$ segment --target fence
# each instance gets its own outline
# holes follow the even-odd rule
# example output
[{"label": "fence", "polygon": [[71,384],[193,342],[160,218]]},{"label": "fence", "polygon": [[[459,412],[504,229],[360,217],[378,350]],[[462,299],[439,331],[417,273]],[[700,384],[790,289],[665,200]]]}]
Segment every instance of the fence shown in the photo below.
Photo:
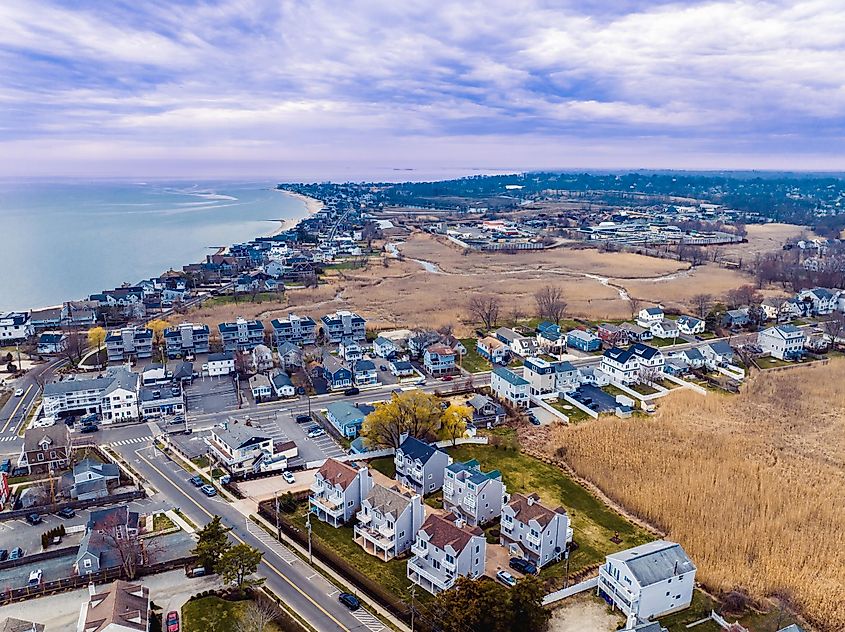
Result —
[{"label": "fence", "polygon": [[85,509],[98,506],[106,506],[126,502],[145,497],[145,492],[142,490],[131,490],[133,491],[124,492],[97,499],[70,501],[43,506],[37,506],[24,509],[11,510],[0,513],[0,521],[6,521],[25,517],[34,513],[54,513],[64,508],[79,509]]},{"label": "fence", "polygon": [[598,577],[593,577],[567,588],[550,593],[543,598],[543,605],[549,605],[556,602],[571,596],[597,587],[598,583]]},{"label": "fence", "polygon": [[564,400],[578,409],[586,413],[591,417],[596,419],[599,417],[599,413],[586,406],[577,400],[576,400],[567,393],[563,395]]},{"label": "fence", "polygon": [[23,556],[15,560],[8,559],[0,563],[0,570],[3,570],[36,563],[41,561],[69,556],[75,556],[79,547],[72,546],[46,550],[42,552]]},{"label": "fence", "polygon": [[[45,582],[37,586],[17,588],[7,588],[0,593],[0,607],[19,601],[81,588],[87,586],[92,583],[99,584],[120,579],[128,579],[122,566],[80,576],[74,576],[50,582]],[[182,558],[141,566],[138,570],[138,576],[151,575],[185,567],[195,562],[197,556],[187,556]],[[27,562],[31,562],[34,556],[25,557]]]},{"label": "fence", "polygon": [[544,410],[548,412],[559,419],[565,423],[569,423],[569,417],[565,414],[544,401],[541,397],[532,397],[530,400]]}]

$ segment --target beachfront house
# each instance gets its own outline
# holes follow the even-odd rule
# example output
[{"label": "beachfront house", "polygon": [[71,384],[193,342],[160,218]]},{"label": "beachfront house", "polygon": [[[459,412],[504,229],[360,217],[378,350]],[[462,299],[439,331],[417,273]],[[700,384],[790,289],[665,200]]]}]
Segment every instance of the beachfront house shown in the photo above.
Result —
[{"label": "beachfront house", "polygon": [[434,446],[414,437],[408,436],[402,442],[395,452],[394,459],[396,481],[422,495],[434,493],[442,487],[444,479],[444,470],[451,460],[447,453]]},{"label": "beachfront house", "polygon": [[444,473],[443,494],[443,508],[462,518],[471,526],[480,526],[488,523],[500,516],[506,496],[506,490],[501,474],[497,469],[485,473],[476,459],[465,462],[454,462],[447,466]]},{"label": "beachfront house", "polygon": [[105,345],[109,362],[122,362],[128,359],[143,359],[152,357],[153,337],[153,331],[140,327],[124,327],[124,328],[108,331],[105,340]]},{"label": "beachfront house", "polygon": [[334,343],[338,343],[345,338],[350,338],[359,342],[366,340],[366,322],[364,318],[355,313],[345,310],[341,310],[334,313],[325,315],[321,319],[321,327],[323,336],[330,342]]},{"label": "beachfront house", "polygon": [[688,315],[683,315],[678,317],[675,322],[678,329],[681,334],[690,335],[696,335],[705,332],[705,321]]},{"label": "beachfront house", "polygon": [[501,510],[500,537],[500,544],[508,548],[512,554],[529,559],[539,568],[561,559],[573,537],[573,533],[566,510],[562,507],[552,509],[541,504],[538,494],[525,495],[516,492]]},{"label": "beachfront house", "polygon": [[291,314],[286,317],[281,319],[273,319],[271,322],[275,346],[280,349],[286,342],[300,346],[316,343],[317,324],[310,316],[301,317],[295,314]]},{"label": "beachfront house", "polygon": [[486,558],[486,541],[483,531],[478,527],[471,527],[455,516],[443,517],[432,513],[427,518],[418,532],[411,548],[413,556],[407,563],[407,576],[409,580],[433,594],[450,589],[460,575],[477,579],[484,573]]},{"label": "beachfront house", "polygon": [[0,313],[0,344],[22,342],[35,335],[35,329],[29,312],[7,312],[5,313]]},{"label": "beachfront house", "polygon": [[527,408],[529,405],[529,393],[530,385],[527,380],[506,368],[501,366],[495,366],[491,373],[491,391],[499,398],[507,402],[512,406],[516,408]]},{"label": "beachfront house", "polygon": [[226,322],[218,324],[218,328],[224,351],[230,352],[241,351],[250,351],[259,344],[263,344],[265,335],[264,324],[259,320],[247,320],[239,316],[234,322]]},{"label": "beachfront house", "polygon": [[638,621],[655,618],[684,609],[691,604],[694,587],[696,567],[679,544],[663,540],[659,540],[607,555],[605,563],[599,568],[597,594],[602,597],[612,606],[622,611],[627,618],[629,628]]},{"label": "beachfront house", "polygon": [[665,318],[665,313],[661,307],[648,307],[640,310],[641,311],[637,314],[636,323],[643,328],[650,329],[655,324],[661,321]]},{"label": "beachfront house", "polygon": [[361,509],[356,513],[357,523],[354,528],[354,540],[367,552],[387,562],[410,549],[415,537],[425,518],[423,503],[420,495],[403,491],[397,487],[387,487],[376,483],[361,503]]},{"label": "beachfront house", "polygon": [[359,468],[329,457],[315,474],[309,497],[309,511],[322,521],[336,528],[352,519],[360,509],[362,500],[368,496],[373,486],[373,479],[366,467]]},{"label": "beachfront house", "polygon": [[566,335],[566,345],[571,348],[577,349],[584,352],[592,352],[600,350],[602,346],[602,340],[594,334],[578,329],[569,331]]},{"label": "beachfront house", "polygon": [[170,359],[193,357],[201,353],[208,353],[210,349],[209,340],[209,328],[207,324],[183,323],[179,325],[167,328],[164,333],[164,338],[167,355]]}]

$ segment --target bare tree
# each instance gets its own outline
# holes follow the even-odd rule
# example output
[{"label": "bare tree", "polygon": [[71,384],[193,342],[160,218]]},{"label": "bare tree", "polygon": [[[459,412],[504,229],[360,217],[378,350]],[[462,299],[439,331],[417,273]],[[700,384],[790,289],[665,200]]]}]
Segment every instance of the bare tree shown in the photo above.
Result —
[{"label": "bare tree", "polygon": [[703,293],[692,296],[690,300],[696,316],[701,319],[705,318],[713,306],[713,300],[710,294]]},{"label": "bare tree", "polygon": [[260,602],[254,601],[250,601],[243,610],[239,617],[235,627],[236,632],[264,632],[265,627],[276,619],[277,616],[275,611],[269,603],[264,601]]},{"label": "bare tree", "polygon": [[642,307],[642,301],[634,296],[629,295],[628,300],[632,319],[635,319]]},{"label": "bare tree", "polygon": [[501,308],[501,301],[497,296],[491,295],[484,296],[480,295],[471,297],[468,304],[468,310],[471,316],[476,320],[482,322],[486,329],[491,329],[495,327],[498,320]]},{"label": "bare tree", "polygon": [[545,286],[536,292],[534,296],[537,307],[538,314],[541,318],[552,321],[558,325],[566,313],[567,303],[565,300],[561,289],[553,286]]},{"label": "bare tree", "polygon": [[113,550],[127,578],[131,580],[137,577],[139,568],[147,562],[146,558],[151,552],[152,541],[145,543],[136,531],[128,528],[120,519],[122,517],[120,513],[115,513],[106,519],[105,523],[99,526],[96,535],[100,537],[104,545]]},{"label": "bare tree", "polygon": [[822,325],[823,330],[831,339],[831,347],[835,348],[837,344],[837,339],[841,338],[845,330],[845,313],[836,311],[828,316]]},{"label": "bare tree", "polygon": [[67,343],[62,352],[63,356],[68,360],[71,365],[78,365],[82,358],[86,345],[86,340],[85,335],[78,332],[73,332],[68,334],[67,339]]}]

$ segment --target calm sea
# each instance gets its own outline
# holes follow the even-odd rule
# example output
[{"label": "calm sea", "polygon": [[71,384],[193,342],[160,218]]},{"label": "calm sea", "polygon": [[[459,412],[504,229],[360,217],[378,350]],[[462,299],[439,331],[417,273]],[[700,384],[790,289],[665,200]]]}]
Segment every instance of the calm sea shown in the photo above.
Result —
[{"label": "calm sea", "polygon": [[304,215],[304,202],[273,190],[274,182],[196,182],[30,181],[22,182],[0,181],[0,310],[35,308],[59,304],[64,300],[77,299],[127,282],[132,283],[202,259],[217,248],[274,232],[280,224],[268,220],[299,218]]}]

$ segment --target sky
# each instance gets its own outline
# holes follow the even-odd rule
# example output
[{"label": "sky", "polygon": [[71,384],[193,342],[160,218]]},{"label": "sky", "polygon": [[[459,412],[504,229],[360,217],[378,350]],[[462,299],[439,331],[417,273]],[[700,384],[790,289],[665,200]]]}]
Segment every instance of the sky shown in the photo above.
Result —
[{"label": "sky", "polygon": [[364,174],[392,168],[422,172],[548,169],[625,169],[629,168],[845,170],[845,3],[840,0],[667,2],[630,0],[598,1],[495,0],[451,2],[404,0],[224,0],[218,1],[138,0],[2,0],[0,14],[0,176],[211,177],[229,176],[331,178],[334,172]]}]

